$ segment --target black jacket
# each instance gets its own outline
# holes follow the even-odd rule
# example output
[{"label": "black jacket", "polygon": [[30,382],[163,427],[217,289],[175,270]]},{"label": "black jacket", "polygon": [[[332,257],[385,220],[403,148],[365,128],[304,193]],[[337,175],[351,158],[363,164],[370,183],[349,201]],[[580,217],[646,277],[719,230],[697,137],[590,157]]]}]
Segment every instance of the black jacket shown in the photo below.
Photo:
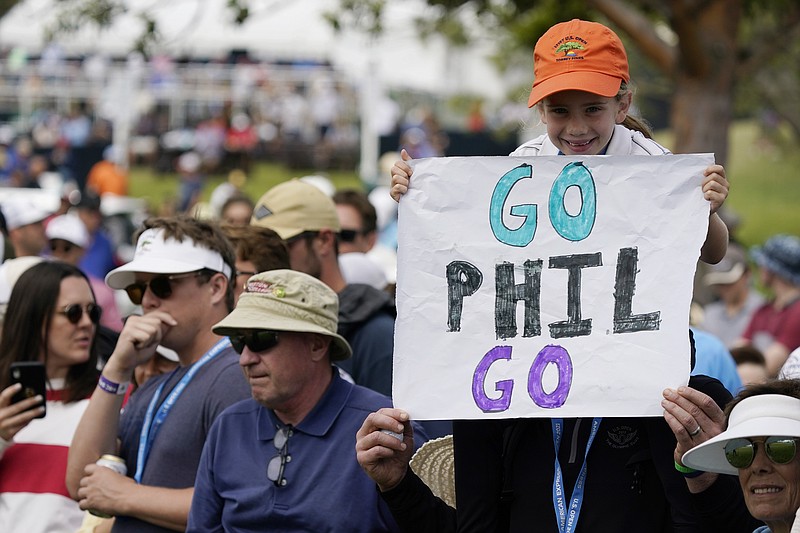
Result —
[{"label": "black jacket", "polygon": [[[436,498],[411,471],[399,486],[383,495],[404,531],[473,532],[511,531],[558,532],[553,502],[554,448],[551,419],[460,420],[453,423],[458,513]],[[603,418],[588,456],[585,495],[575,532],[702,532],[706,531],[751,532],[760,524],[748,514],[736,477],[723,475],[703,496],[691,495],[681,474],[674,469],[673,456],[675,437],[662,417],[645,418]],[[564,493],[569,499],[581,467],[591,427],[592,419],[565,419],[559,458],[564,477]],[[700,376],[690,379],[690,386],[708,394],[722,407],[731,396],[716,379]]]}]

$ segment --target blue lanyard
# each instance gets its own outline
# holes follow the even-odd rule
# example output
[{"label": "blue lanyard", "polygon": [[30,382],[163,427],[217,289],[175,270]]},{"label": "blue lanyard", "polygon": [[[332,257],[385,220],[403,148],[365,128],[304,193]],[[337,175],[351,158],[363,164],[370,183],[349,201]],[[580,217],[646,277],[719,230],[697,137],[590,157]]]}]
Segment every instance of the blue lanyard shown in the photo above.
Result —
[{"label": "blue lanyard", "polygon": [[573,490],[568,511],[564,497],[563,475],[558,456],[563,432],[563,419],[551,419],[555,452],[555,472],[553,486],[553,503],[556,511],[560,533],[569,533],[575,530],[580,512],[584,495],[584,488],[587,472],[587,460],[588,454],[603,418],[594,418],[589,439],[585,451],[583,464]]},{"label": "blue lanyard", "polygon": [[220,340],[196,362],[191,366],[189,370],[169,394],[156,412],[157,404],[167,380],[165,380],[159,385],[148,406],[140,435],[136,470],[134,478],[137,483],[141,483],[144,467],[154,440],[164,421],[179,397],[198,371],[208,362],[218,355],[221,351],[230,345],[228,337]]}]

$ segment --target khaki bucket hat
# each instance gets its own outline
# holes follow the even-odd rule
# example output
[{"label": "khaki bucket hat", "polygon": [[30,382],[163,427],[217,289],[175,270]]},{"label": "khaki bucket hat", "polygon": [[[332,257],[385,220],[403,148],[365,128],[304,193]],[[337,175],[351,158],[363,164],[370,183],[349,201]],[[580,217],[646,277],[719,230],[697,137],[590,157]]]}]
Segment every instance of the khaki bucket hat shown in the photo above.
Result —
[{"label": "khaki bucket hat", "polygon": [[345,339],[337,333],[338,317],[338,297],[334,291],[317,279],[304,273],[292,270],[282,269],[259,273],[249,278],[234,310],[221,321],[212,327],[213,332],[220,335],[233,335],[243,330],[265,330],[318,333],[331,337],[330,356],[332,360],[341,360],[349,358],[352,354],[351,348]]}]

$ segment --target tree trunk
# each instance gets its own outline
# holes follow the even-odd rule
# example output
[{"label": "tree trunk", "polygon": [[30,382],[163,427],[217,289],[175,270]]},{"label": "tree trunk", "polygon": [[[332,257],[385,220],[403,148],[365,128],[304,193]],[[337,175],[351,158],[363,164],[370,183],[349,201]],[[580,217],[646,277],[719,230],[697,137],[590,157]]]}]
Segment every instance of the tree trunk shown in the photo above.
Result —
[{"label": "tree trunk", "polygon": [[[724,165],[728,156],[728,131],[732,119],[737,51],[736,42],[741,14],[740,2],[733,0],[715,0],[695,4],[684,0],[672,0],[673,28],[679,35],[679,54],[675,74],[676,87],[671,114],[671,123],[675,141],[674,149],[675,153],[715,152],[717,162]],[[704,6],[699,9],[691,9],[690,5]]]}]

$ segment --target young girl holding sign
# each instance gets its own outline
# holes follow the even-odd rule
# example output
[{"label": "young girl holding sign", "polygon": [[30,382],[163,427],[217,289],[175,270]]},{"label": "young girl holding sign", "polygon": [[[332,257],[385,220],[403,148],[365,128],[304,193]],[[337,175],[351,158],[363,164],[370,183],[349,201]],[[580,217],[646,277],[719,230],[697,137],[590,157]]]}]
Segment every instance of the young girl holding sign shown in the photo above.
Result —
[{"label": "young girl holding sign", "polygon": [[[730,531],[752,531],[752,517],[741,515],[742,499],[737,485],[729,480],[717,480],[703,502],[693,501],[683,477],[686,473],[672,464],[676,440],[662,418],[468,420],[453,422],[457,512],[438,501],[408,467],[413,435],[404,410],[384,409],[368,416],[357,436],[357,457],[364,470],[376,481],[400,525],[408,531],[533,531],[542,532],[595,531],[699,531],[703,522],[719,525],[723,515],[735,524]],[[534,52],[535,80],[528,105],[537,106],[548,133],[519,147],[512,156],[563,155],[665,155],[671,153],[650,138],[648,128],[628,114],[632,98],[626,52],[617,35],[602,24],[576,20],[552,26],[537,43]],[[716,213],[727,196],[729,187],[722,165],[711,165],[704,171],[703,194],[711,204],[709,229],[700,257],[707,262],[719,262],[727,247],[727,228]],[[397,201],[407,191],[412,171],[406,151],[392,168],[392,197]],[[722,406],[731,396],[715,379],[696,377],[689,384],[704,391]],[[692,427],[685,431],[700,440],[703,435]],[[406,432],[401,441],[385,432]],[[694,509],[715,509],[702,518]]]},{"label": "young girl holding sign", "polygon": [[[644,122],[629,114],[632,102],[627,56],[621,41],[613,31],[598,23],[575,20],[553,26],[538,42],[534,50],[534,84],[528,101],[529,107],[536,107],[547,130],[546,134],[525,143],[516,149],[510,156],[569,155],[667,155],[670,151],[651,139],[651,131]],[[727,251],[728,229],[717,213],[728,195],[729,185],[723,166],[714,164],[705,169],[702,189],[704,196],[710,203],[709,227],[706,240],[701,250],[700,260],[713,264],[719,262]],[[396,201],[407,192],[412,171],[408,162],[411,158],[406,150],[401,150],[402,159],[393,164],[391,194]]]}]

